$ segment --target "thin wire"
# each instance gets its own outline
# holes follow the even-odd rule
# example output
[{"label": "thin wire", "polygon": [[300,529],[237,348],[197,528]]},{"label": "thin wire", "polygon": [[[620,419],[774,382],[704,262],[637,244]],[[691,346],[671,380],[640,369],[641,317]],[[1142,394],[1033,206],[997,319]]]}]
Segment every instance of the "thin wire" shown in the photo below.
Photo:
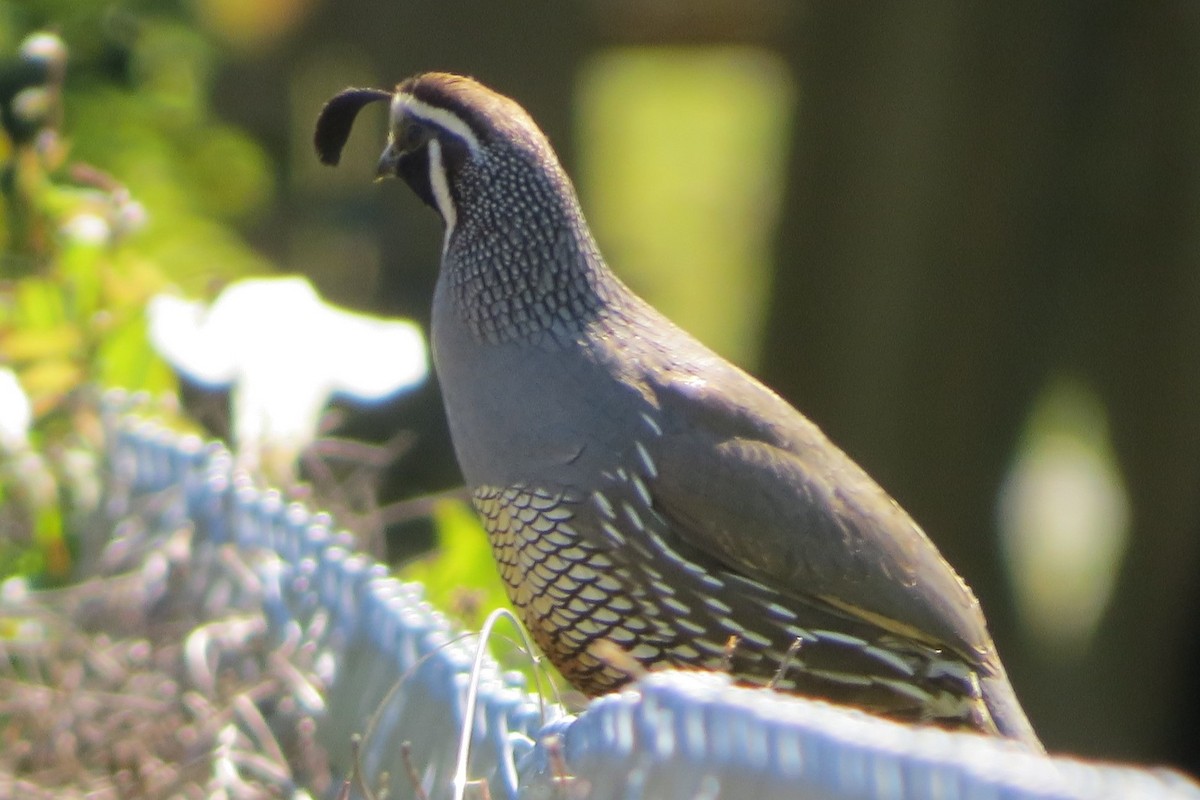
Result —
[{"label": "thin wire", "polygon": [[[532,656],[533,646],[524,628],[511,610],[504,608],[496,608],[488,615],[480,631],[478,644],[468,686],[466,705],[459,743],[455,773],[453,778],[454,800],[464,800],[467,781],[467,766],[478,695],[478,687],[484,659],[487,654],[487,643],[497,622],[503,618],[508,619],[519,633],[527,652]],[[534,670],[535,691],[538,696],[542,724],[545,724],[544,698],[541,689],[539,670]]]}]

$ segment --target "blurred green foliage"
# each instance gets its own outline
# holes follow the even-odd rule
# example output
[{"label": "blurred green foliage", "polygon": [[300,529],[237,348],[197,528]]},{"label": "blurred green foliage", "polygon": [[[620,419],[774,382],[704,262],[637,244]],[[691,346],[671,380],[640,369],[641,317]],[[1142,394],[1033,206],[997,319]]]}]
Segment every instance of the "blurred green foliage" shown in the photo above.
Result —
[{"label": "blurred green foliage", "polygon": [[486,535],[474,511],[462,502],[447,500],[436,504],[433,515],[438,532],[439,545],[436,553],[411,562],[400,571],[400,578],[425,584],[427,599],[437,608],[450,611],[469,627],[478,627],[491,609],[510,606],[491,554]]},{"label": "blurred green foliage", "polygon": [[616,47],[590,59],[581,75],[577,102],[581,158],[580,181],[585,207],[611,265],[642,294],[669,317],[718,352],[744,366],[754,366],[759,355],[771,278],[771,240],[784,187],[784,174],[777,166],[784,162],[796,91],[781,60],[760,49],[741,47],[686,48]]},{"label": "blurred green foliage", "polygon": [[[447,613],[465,630],[479,630],[488,614],[499,608],[513,609],[498,573],[487,537],[473,509],[462,501],[446,500],[435,505],[433,517],[438,533],[438,549],[431,554],[413,561],[398,572],[402,580],[419,582],[424,585],[426,598],[434,607]],[[494,640],[489,643],[491,652],[507,667],[517,668],[524,672],[531,688],[535,686],[533,664],[508,629],[501,624]],[[544,674],[560,690],[567,685],[549,662],[543,659]],[[541,686],[546,687],[546,678],[542,677]]]},{"label": "blurred green foliage", "polygon": [[269,265],[249,248],[230,225],[254,214],[271,196],[274,182],[265,153],[247,136],[214,118],[210,101],[212,77],[220,53],[190,21],[187,3],[146,0],[126,3],[26,0],[18,4],[0,2],[0,184],[4,209],[0,221],[0,367],[14,370],[31,403],[34,421],[26,442],[0,453],[0,578],[19,573],[39,581],[60,582],[72,574],[71,520],[97,503],[99,433],[93,404],[86,401],[88,386],[118,386],[157,393],[175,389],[174,378],[148,345],[143,312],[147,299],[170,284],[199,295],[238,275],[268,271]]}]

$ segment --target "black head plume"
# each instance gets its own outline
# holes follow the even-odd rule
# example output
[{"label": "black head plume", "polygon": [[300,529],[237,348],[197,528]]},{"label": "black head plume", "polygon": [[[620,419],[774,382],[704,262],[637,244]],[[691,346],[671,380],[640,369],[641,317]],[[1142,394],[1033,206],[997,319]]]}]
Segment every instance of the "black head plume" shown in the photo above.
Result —
[{"label": "black head plume", "polygon": [[339,93],[329,100],[322,109],[317,120],[314,136],[314,143],[320,162],[329,165],[335,165],[339,162],[341,153],[357,115],[364,106],[373,102],[391,100],[392,93],[377,89],[348,88]]}]

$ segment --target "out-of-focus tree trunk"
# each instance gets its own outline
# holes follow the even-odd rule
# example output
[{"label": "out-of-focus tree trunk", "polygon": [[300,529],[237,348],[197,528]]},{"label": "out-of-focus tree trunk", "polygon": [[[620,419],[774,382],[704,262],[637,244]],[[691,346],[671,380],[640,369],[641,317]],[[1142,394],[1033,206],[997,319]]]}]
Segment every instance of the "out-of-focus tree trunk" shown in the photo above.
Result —
[{"label": "out-of-focus tree trunk", "polygon": [[[788,52],[801,84],[800,126],[793,150],[765,359],[765,378],[812,416],[906,506],[978,592],[1017,689],[1049,744],[1078,751],[1165,756],[1172,731],[1165,729],[1182,687],[1181,642],[1197,634],[1195,597],[1200,499],[1200,57],[1197,8],[1186,4],[930,4],[913,7],[857,3],[814,3]],[[994,531],[994,498],[1034,395],[1048,374],[1060,368],[1082,376],[1100,392],[1111,414],[1118,457],[1133,497],[1134,540],[1104,631],[1082,663],[1056,667],[1028,649],[1015,627]]]}]

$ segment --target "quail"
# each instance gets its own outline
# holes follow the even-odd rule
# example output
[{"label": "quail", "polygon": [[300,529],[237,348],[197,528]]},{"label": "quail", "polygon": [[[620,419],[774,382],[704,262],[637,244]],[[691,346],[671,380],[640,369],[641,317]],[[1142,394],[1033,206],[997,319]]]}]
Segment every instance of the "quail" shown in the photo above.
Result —
[{"label": "quail", "polygon": [[612,272],[596,246],[573,188],[546,136],[520,105],[470,78],[426,72],[405,80],[392,91],[352,88],[333,96],[320,113],[314,138],[319,159],[336,165],[360,108],[379,100],[389,103],[389,133],[376,176],[397,176],[441,216],[445,230],[432,310],[432,348],[456,454],[510,598],[540,647],[572,685],[591,696],[617,688],[630,679],[630,669],[609,655],[614,645],[645,667],[725,668],[740,680],[856,706],[888,717],[1004,736],[1040,747],[1003,669],[976,598],[913,520],[812,422],[750,375],[713,353],[637,296]]}]

